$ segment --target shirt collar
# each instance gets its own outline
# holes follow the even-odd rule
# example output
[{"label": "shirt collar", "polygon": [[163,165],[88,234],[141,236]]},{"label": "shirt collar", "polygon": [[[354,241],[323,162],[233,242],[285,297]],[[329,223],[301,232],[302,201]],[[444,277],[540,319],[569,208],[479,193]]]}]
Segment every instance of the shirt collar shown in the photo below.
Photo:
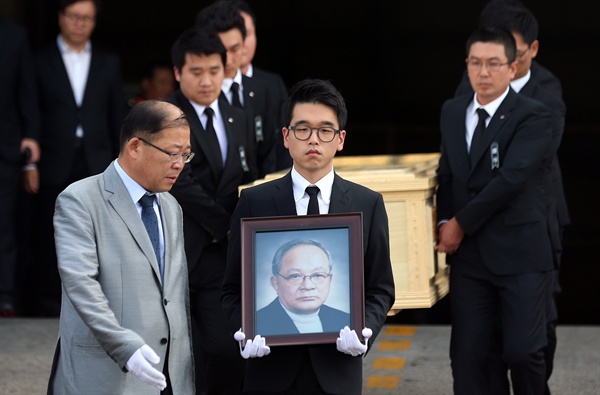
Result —
[{"label": "shirt collar", "polygon": [[71,48],[64,42],[62,34],[59,34],[57,38],[57,43],[59,50],[61,54],[72,53],[78,54],[85,53],[90,53],[91,51],[91,44],[90,40],[87,41],[85,46],[83,50],[79,52],[78,52]]},{"label": "shirt collar", "polygon": [[218,101],[218,97],[216,100],[212,102],[209,106],[202,105],[193,101],[188,99],[188,100],[192,106],[195,110],[199,118],[200,118],[200,116],[204,114],[205,109],[208,107],[212,108],[216,115],[217,114],[219,113]]},{"label": "shirt collar", "polygon": [[329,204],[331,197],[332,190],[332,186],[334,179],[334,172],[333,167],[327,174],[314,184],[309,183],[305,178],[298,173],[293,166],[291,173],[293,187],[294,199],[296,203],[304,196],[306,187],[313,185],[317,186],[319,188],[321,195],[321,199],[327,204]]},{"label": "shirt collar", "polygon": [[247,77],[252,78],[253,76],[253,68],[252,64],[250,64],[246,73],[245,74]]},{"label": "shirt collar", "polygon": [[518,93],[527,83],[530,79],[531,75],[531,71],[529,69],[527,73],[525,76],[524,76],[514,80],[510,82],[510,85],[513,90]]},{"label": "shirt collar", "polygon": [[[133,202],[136,203],[140,200],[140,198],[149,192],[140,185],[133,179],[129,176],[119,164],[118,159],[113,162],[115,168],[117,172],[124,184]],[[155,193],[156,198],[158,204],[161,200],[159,199],[160,193]]]},{"label": "shirt collar", "polygon": [[224,78],[221,89],[224,92],[229,92],[233,83],[233,82],[237,82],[239,86],[241,91],[243,91],[242,79],[242,75],[240,70],[238,69],[235,76],[232,78]]},{"label": "shirt collar", "polygon": [[490,119],[492,118],[500,105],[503,101],[507,95],[510,89],[510,84],[504,93],[489,103],[483,106],[478,103],[476,93],[472,102],[472,107],[470,110],[473,116],[477,109],[481,108],[485,109],[488,114]]}]

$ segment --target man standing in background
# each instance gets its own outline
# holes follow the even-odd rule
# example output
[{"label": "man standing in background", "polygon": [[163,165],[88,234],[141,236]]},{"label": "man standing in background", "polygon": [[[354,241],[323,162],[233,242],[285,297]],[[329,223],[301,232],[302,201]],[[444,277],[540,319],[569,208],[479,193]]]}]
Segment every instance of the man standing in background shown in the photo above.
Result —
[{"label": "man standing in background", "polygon": [[55,41],[35,55],[36,81],[38,89],[42,125],[40,142],[42,155],[39,165],[40,188],[36,232],[34,239],[37,253],[34,257],[34,288],[38,293],[34,304],[38,309],[37,313],[46,316],[58,316],[60,305],[60,283],[56,266],[52,219],[56,197],[67,186],[77,180],[102,172],[118,152],[119,131],[127,109],[122,86],[120,64],[118,57],[91,44],[90,38],[96,25],[97,5],[96,0],[61,0],[58,13],[60,32]]}]

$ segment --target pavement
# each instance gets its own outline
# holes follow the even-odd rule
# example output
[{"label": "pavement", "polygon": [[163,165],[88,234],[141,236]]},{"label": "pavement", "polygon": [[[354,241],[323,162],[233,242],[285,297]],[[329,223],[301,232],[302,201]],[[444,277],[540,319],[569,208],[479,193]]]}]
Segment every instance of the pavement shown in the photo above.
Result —
[{"label": "pavement", "polygon": [[[450,333],[450,325],[421,325],[409,326],[390,324],[385,326],[368,355],[364,359],[363,378],[364,384],[363,395],[452,395],[452,378],[448,354]],[[33,395],[45,393],[58,331],[58,319],[24,318],[0,319],[0,395]],[[550,381],[552,395],[600,395],[600,326],[559,326],[557,330],[559,341],[555,359],[555,369]]]}]

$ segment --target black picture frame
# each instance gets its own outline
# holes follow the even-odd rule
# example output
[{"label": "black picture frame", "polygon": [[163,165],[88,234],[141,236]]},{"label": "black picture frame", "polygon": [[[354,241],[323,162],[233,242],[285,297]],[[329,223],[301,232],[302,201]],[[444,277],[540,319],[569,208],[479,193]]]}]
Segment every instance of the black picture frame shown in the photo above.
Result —
[{"label": "black picture frame", "polygon": [[[245,218],[241,220],[242,268],[242,327],[247,339],[252,339],[258,334],[265,337],[268,346],[334,343],[339,336],[339,331],[346,325],[355,330],[360,340],[365,323],[364,309],[363,232],[363,224],[362,213]],[[326,295],[318,315],[324,331],[301,333],[283,307],[275,288],[277,281],[290,281],[273,274],[272,269],[273,258],[279,247],[296,239],[308,239],[316,241],[330,252],[332,268]],[[310,282],[304,277],[302,284]]]}]

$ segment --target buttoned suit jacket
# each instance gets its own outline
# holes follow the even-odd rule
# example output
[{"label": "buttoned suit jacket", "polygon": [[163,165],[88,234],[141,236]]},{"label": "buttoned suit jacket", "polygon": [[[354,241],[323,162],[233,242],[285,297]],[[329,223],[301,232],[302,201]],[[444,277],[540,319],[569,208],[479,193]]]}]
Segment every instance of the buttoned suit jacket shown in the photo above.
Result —
[{"label": "buttoned suit jacket", "polygon": [[90,175],[101,173],[118,154],[120,129],[128,108],[124,99],[119,60],[117,56],[92,45],[90,66],[81,107],[77,105],[65,66],[57,43],[53,42],[38,52],[35,56],[36,81],[38,89],[42,126],[40,143],[42,154],[39,164],[40,178],[41,185],[60,185],[68,182],[72,169],[77,125],[81,124],[84,132],[83,147]]},{"label": "buttoned suit jacket", "polygon": [[220,150],[216,143],[206,132],[194,108],[179,89],[167,101],[179,107],[185,114],[190,125],[191,139],[191,150],[196,154],[191,162],[187,163],[171,191],[182,207],[184,215],[185,243],[190,275],[198,264],[201,269],[198,277],[190,279],[192,287],[201,286],[220,287],[224,272],[226,256],[226,245],[223,250],[222,261],[216,262],[202,258],[202,253],[207,246],[214,241],[226,243],[226,235],[229,229],[229,222],[238,200],[238,186],[253,181],[256,177],[256,164],[251,141],[252,131],[243,110],[231,107],[223,96],[219,96],[219,107],[228,139],[228,148],[226,164],[222,166],[222,159],[219,154]]},{"label": "buttoned suit jacket", "polygon": [[164,236],[164,283],[161,284],[159,268],[152,244],[136,207],[112,162],[104,173],[84,179],[71,185],[58,196],[54,221],[58,264],[63,286],[59,339],[49,385],[49,393],[62,394],[159,394],[159,392],[126,372],[126,363],[136,350],[147,343],[158,355],[161,360],[155,367],[162,372],[168,349],[170,384],[175,394],[194,394],[187,269],[183,243],[183,228],[181,208],[169,193],[161,193],[159,202]]},{"label": "buttoned suit jacket", "polygon": [[[272,335],[301,334],[293,321],[283,308],[278,298],[275,298],[270,304],[261,309],[256,312],[256,333],[264,337]],[[346,326],[351,326],[350,319],[350,314],[323,304],[320,308],[318,315],[322,325],[323,329],[322,333],[328,333],[332,332],[337,333]]]},{"label": "buttoned suit jacket", "polygon": [[[437,207],[439,220],[455,217],[465,232],[465,236],[455,254],[447,256],[448,262],[452,264],[452,270],[469,270],[468,262],[480,261],[472,258],[480,255],[484,265],[495,275],[508,275],[553,270],[553,256],[547,220],[549,165],[552,158],[552,128],[550,111],[541,103],[518,94],[511,89],[491,119],[479,144],[474,149],[475,163],[471,168],[465,137],[465,119],[467,106],[472,102],[473,96],[468,94],[449,100],[443,105],[441,113],[441,126],[442,142],[438,173]],[[496,169],[492,164],[492,145],[496,145],[499,163]]]},{"label": "buttoned suit jacket", "polygon": [[[388,221],[382,196],[378,193],[334,175],[329,213],[363,212],[364,279],[365,299],[365,325],[373,330],[373,336],[369,341],[370,345],[383,326],[386,316],[394,301],[394,285],[389,253],[389,234]],[[325,392],[333,394],[360,394],[362,389],[362,358],[349,356],[336,350],[335,344],[309,346],[275,346],[267,357],[248,359],[244,391],[279,392],[289,388],[297,374],[304,356],[307,352],[321,386]],[[284,177],[249,188],[243,189],[231,223],[231,234],[225,278],[223,284],[222,305],[234,332],[241,327],[241,253],[240,218],[297,215],[290,172]],[[270,340],[266,337],[267,346]]]}]

